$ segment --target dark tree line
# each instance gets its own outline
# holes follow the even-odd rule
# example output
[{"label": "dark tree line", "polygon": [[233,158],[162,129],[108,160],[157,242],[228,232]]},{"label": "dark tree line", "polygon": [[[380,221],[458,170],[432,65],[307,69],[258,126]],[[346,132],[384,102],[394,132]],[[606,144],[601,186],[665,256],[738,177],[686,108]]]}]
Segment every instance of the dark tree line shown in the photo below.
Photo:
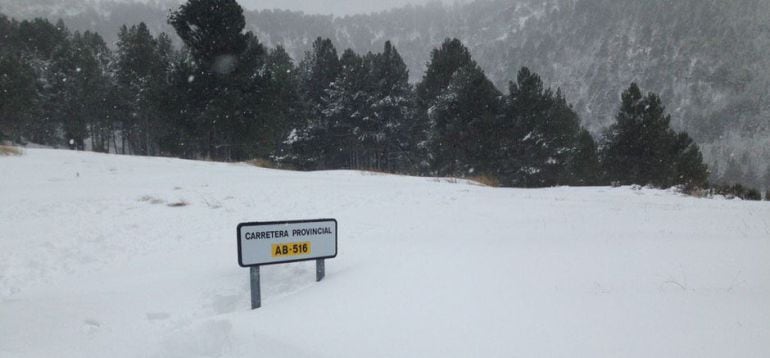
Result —
[{"label": "dark tree line", "polygon": [[41,19],[20,22],[0,16],[0,136],[15,141],[143,155],[161,155],[233,161],[267,157],[279,164],[305,170],[349,168],[439,176],[488,177],[506,186],[539,187],[558,185],[637,184],[705,186],[708,172],[697,146],[686,133],[675,133],[670,127],[670,120],[655,93],[645,96],[634,83],[623,94],[616,122],[597,144],[559,89],[548,89],[538,75],[523,67],[505,94],[496,88],[459,40],[450,38],[433,51],[422,80],[413,86],[401,55],[390,42],[385,42],[382,52],[360,54],[348,49],[339,54],[330,40],[319,37],[297,66],[283,48],[265,48],[253,33],[244,31],[243,11],[234,0],[190,0],[169,16],[169,22],[185,44],[181,50],[174,49],[167,34],[152,35],[145,24],[121,27],[114,53],[97,33],[70,33],[61,22],[55,25]]}]

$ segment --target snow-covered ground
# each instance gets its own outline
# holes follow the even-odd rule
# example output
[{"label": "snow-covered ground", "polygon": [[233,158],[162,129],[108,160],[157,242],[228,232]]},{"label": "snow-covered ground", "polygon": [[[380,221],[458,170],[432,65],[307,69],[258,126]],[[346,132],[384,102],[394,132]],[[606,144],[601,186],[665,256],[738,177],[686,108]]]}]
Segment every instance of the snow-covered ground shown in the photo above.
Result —
[{"label": "snow-covered ground", "polygon": [[[262,169],[242,164],[228,164],[31,149],[18,157],[0,157],[0,357],[646,357],[770,357],[770,203],[687,198],[667,191],[601,188],[499,189],[439,180],[344,171],[301,173]],[[239,222],[331,217],[339,220],[339,256],[326,262],[327,278],[316,284],[312,262],[263,267],[262,272],[263,307],[251,312],[247,269],[237,266],[236,227]]]}]

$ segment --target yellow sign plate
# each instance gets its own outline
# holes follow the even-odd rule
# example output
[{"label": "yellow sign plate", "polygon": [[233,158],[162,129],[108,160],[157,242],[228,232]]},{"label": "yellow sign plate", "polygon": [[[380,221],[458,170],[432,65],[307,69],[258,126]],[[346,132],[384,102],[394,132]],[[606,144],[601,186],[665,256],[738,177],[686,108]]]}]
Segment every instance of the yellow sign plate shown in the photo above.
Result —
[{"label": "yellow sign plate", "polygon": [[307,255],[311,254],[311,242],[297,242],[293,243],[271,244],[271,253],[272,257],[289,257],[296,256]]}]

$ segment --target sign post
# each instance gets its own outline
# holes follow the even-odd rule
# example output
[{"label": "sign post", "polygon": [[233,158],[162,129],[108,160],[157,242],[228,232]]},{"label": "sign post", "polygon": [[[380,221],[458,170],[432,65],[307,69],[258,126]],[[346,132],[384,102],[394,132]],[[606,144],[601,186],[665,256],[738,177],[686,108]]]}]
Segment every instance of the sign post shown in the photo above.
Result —
[{"label": "sign post", "polygon": [[316,282],[321,281],[325,275],[325,259],[337,257],[337,221],[333,219],[320,219],[310,220],[242,223],[237,226],[238,254],[238,262],[240,267],[250,267],[250,278],[252,309],[260,308],[261,304],[259,267],[263,265],[269,265],[312,260],[316,260]]},{"label": "sign post", "polygon": [[324,259],[317,259],[316,262],[316,281],[319,282],[324,278],[325,274],[325,264]]},{"label": "sign post", "polygon": [[250,276],[251,298],[251,306],[252,310],[261,307],[260,277],[260,273],[259,266],[250,267]]}]

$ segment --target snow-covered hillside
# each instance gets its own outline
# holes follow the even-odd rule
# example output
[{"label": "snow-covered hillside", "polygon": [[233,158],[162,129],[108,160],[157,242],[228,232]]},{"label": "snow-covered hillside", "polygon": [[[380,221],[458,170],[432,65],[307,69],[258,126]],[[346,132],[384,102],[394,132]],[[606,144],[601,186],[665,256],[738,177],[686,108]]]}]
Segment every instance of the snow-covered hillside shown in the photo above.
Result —
[{"label": "snow-covered hillside", "polygon": [[[242,164],[227,164],[30,149],[19,157],[0,157],[0,357],[645,357],[764,357],[770,355],[770,211],[768,203],[688,198],[667,191],[601,188],[558,188],[543,190],[498,189],[441,180],[340,171],[300,173],[262,169]],[[313,262],[263,267],[262,272],[263,308],[250,311],[248,270],[237,266],[236,227],[239,222],[329,217],[339,220],[339,256],[326,262],[327,278],[316,284]]]}]

